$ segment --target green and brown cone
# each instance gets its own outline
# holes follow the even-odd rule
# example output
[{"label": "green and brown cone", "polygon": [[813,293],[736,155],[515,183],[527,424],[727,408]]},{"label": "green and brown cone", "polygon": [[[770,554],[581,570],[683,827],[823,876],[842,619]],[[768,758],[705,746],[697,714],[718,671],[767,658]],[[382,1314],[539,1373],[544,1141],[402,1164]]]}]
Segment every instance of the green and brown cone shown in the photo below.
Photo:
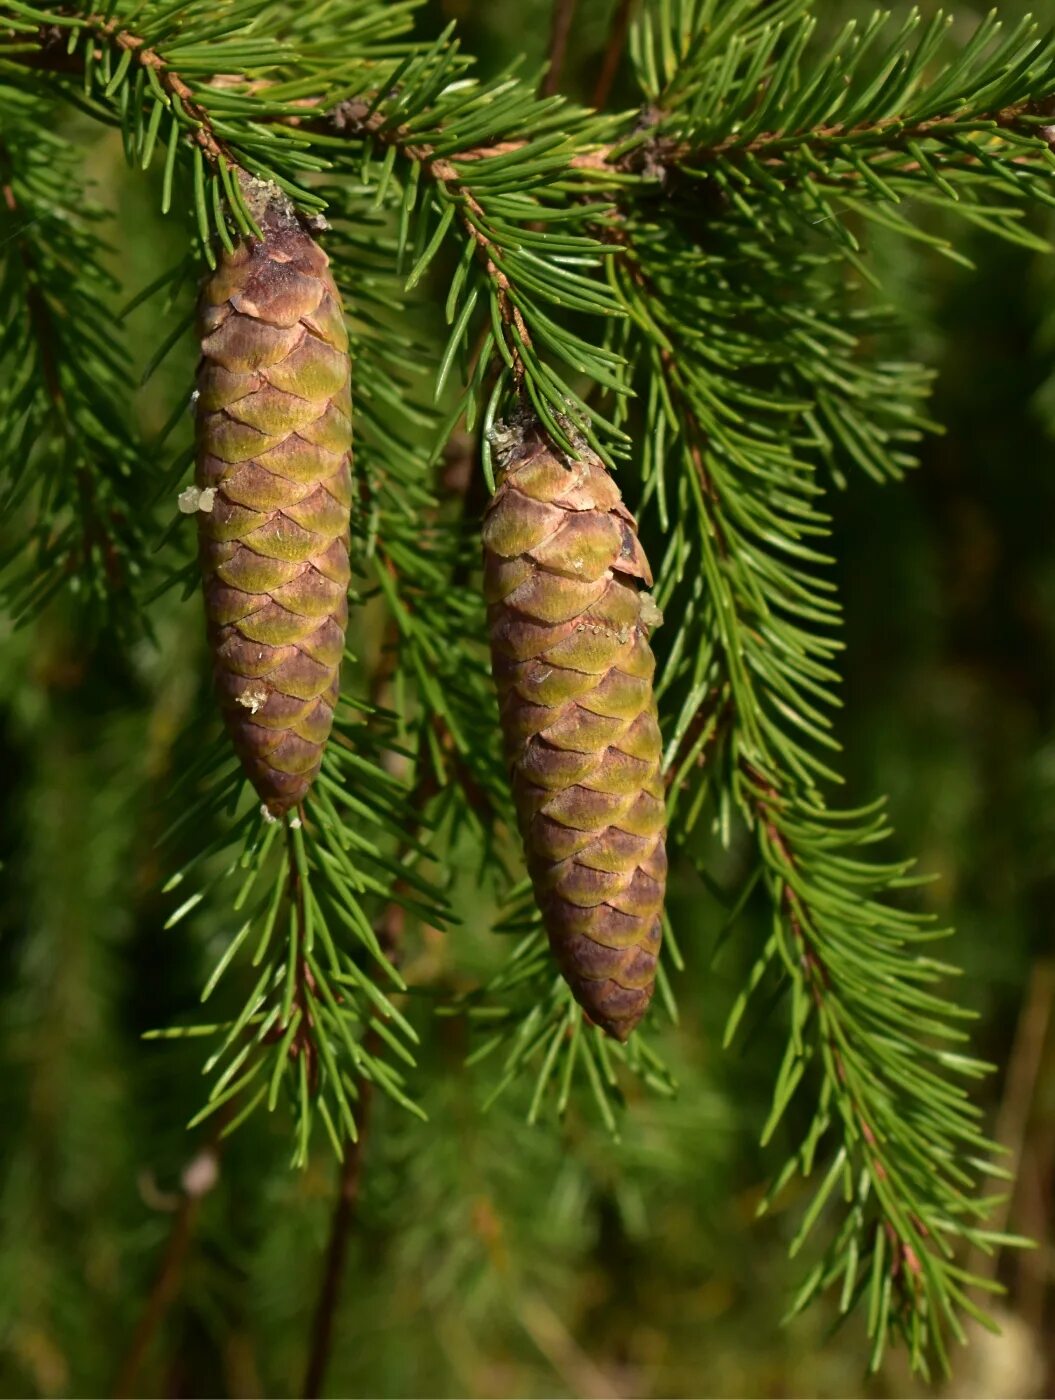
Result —
[{"label": "green and brown cone", "polygon": [[493,669],[518,815],[533,883],[553,952],[574,995],[593,1021],[619,1040],[626,1040],[646,1010],[654,990],[667,866],[660,734],[653,690],[654,660],[647,636],[657,611],[647,591],[652,577],[631,516],[601,461],[584,446],[575,461],[554,450],[536,423],[515,427],[500,454],[498,484],[483,525],[485,575]]},{"label": "green and brown cone", "polygon": [[348,612],[351,413],[348,340],[339,296],[323,252],[284,203],[273,199],[256,215],[264,239],[245,241],[225,256],[203,290],[200,307],[201,360],[197,402],[197,485],[203,494],[198,518],[206,611],[216,684],[228,731],[248,776],[271,814],[280,815],[301,803],[319,770],[337,699]]}]

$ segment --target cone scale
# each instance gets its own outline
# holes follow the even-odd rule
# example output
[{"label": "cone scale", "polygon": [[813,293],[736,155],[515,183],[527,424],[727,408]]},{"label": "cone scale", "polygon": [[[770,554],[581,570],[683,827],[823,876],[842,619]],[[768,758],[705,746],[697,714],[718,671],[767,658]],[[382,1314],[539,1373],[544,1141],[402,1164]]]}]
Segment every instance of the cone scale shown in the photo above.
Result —
[{"label": "cone scale", "polygon": [[228,732],[247,775],[270,813],[278,817],[302,802],[319,770],[337,702],[347,617],[351,434],[350,359],[340,299],[324,254],[283,200],[270,199],[255,214],[264,239],[245,241],[224,256],[203,289],[199,312],[201,351],[196,405],[199,548],[215,684]]},{"label": "cone scale", "polygon": [[501,724],[528,866],[552,950],[566,982],[590,1019],[618,1040],[625,1040],[643,1016],[654,991],[666,874],[664,794],[649,629],[657,613],[649,593],[652,577],[631,516],[601,461],[584,445],[573,460],[551,446],[539,426],[530,421],[498,435],[498,483],[483,525],[485,580],[493,672],[500,699]]}]

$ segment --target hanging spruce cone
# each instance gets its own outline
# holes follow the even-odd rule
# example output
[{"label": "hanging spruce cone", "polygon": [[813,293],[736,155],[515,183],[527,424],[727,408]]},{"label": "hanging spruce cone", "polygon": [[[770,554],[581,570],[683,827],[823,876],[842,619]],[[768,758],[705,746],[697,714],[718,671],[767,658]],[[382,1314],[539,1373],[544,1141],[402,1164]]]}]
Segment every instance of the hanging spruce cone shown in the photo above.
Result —
[{"label": "hanging spruce cone", "polygon": [[532,422],[513,429],[500,453],[499,483],[483,524],[485,579],[494,677],[499,691],[502,725],[529,868],[552,949],[573,993],[593,1021],[619,1040],[628,1038],[653,996],[666,872],[661,744],[652,685],[654,661],[647,637],[656,607],[638,585],[651,586],[651,576],[632,517],[599,459],[584,446],[574,461],[550,447],[540,427]]},{"label": "hanging spruce cone", "polygon": [[197,423],[200,555],[215,679],[227,727],[246,772],[270,813],[281,815],[303,800],[318,772],[337,700],[347,614],[351,439],[350,366],[341,303],[324,254],[282,199],[271,196],[254,212],[264,239],[243,242],[225,256],[203,290],[200,309],[202,359],[198,376]]}]

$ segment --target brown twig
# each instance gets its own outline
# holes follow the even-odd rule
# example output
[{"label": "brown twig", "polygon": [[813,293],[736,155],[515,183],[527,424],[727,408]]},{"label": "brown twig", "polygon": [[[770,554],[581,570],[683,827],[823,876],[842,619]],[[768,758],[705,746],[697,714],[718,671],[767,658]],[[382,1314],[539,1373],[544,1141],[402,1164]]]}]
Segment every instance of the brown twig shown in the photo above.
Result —
[{"label": "brown twig", "polygon": [[[1028,1129],[1055,1009],[1055,959],[1039,959],[1032,967],[1025,999],[1021,1008],[1008,1064],[1003,1093],[993,1135],[996,1142],[1009,1151],[1011,1169],[1018,1174],[1023,1158]],[[984,1252],[976,1246],[968,1257],[967,1272],[985,1278],[995,1278],[999,1261],[999,1251]],[[1005,1234],[1015,1199],[1014,1188],[1006,1192],[993,1214],[989,1227],[996,1234]]]},{"label": "brown twig", "polygon": [[613,16],[610,31],[600,69],[591,100],[594,108],[601,109],[606,105],[622,59],[635,0],[619,0]]},{"label": "brown twig", "polygon": [[154,1337],[179,1290],[191,1237],[200,1207],[200,1199],[184,1194],[176,1213],[164,1255],[146,1304],[137,1326],[114,1388],[116,1400],[136,1394],[135,1383]]},{"label": "brown twig", "polygon": [[551,96],[559,90],[562,73],[577,0],[553,0],[547,69],[540,86],[540,96]]},{"label": "brown twig", "polygon": [[364,1150],[372,1095],[372,1085],[362,1077],[357,1081],[359,1091],[358,1140],[345,1146],[345,1154],[339,1170],[338,1187],[327,1247],[321,1284],[313,1316],[309,1353],[302,1390],[305,1400],[315,1400],[321,1393],[332,1352],[334,1328],[361,1188]]},{"label": "brown twig", "polygon": [[117,1400],[140,1393],[136,1382],[155,1338],[180,1289],[191,1242],[204,1197],[215,1187],[218,1178],[222,1133],[234,1107],[230,1103],[217,1113],[213,1133],[209,1141],[185,1167],[181,1181],[181,1190],[165,1249],[146,1302],[119,1370],[113,1393]]}]

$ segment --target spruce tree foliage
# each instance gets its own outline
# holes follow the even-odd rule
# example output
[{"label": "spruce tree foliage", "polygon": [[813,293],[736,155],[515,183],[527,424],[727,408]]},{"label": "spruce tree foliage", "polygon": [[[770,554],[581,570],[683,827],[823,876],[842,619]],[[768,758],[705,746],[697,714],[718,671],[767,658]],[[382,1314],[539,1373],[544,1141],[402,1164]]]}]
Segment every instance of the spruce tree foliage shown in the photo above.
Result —
[{"label": "spruce tree foliage", "polygon": [[[942,213],[1028,249],[1040,247],[1028,209],[1055,204],[1055,38],[1034,20],[1005,26],[995,10],[965,43],[950,43],[948,15],[882,14],[825,39],[807,0],[650,0],[637,11],[626,41],[639,105],[620,113],[575,106],[517,68],[482,80],[451,27],[432,43],[417,38],[414,5],[345,0],[300,7],[270,0],[115,0],[55,6],[0,2],[0,429],[3,502],[25,525],[0,577],[12,617],[32,618],[69,582],[95,623],[134,642],[159,591],[197,588],[197,563],[172,507],[193,455],[179,446],[185,403],[150,444],[138,441],[125,412],[130,370],[111,340],[115,296],[94,211],[75,182],[76,150],[51,132],[61,111],[118,128],[128,158],[178,223],[188,254],[144,291],[160,320],[155,365],[188,330],[195,281],[257,228],[240,174],[270,182],[320,227],[350,322],[356,445],[350,654],[331,741],[302,819],[266,823],[206,705],[189,726],[163,852],[174,927],[206,900],[230,907],[230,935],[204,988],[207,1020],[157,1030],[157,1036],[208,1040],[209,1097],[197,1117],[227,1137],[256,1112],[288,1110],[294,1165],[329,1145],[339,1159],[356,1150],[366,1104],[380,1094],[418,1116],[415,1049],[426,1012],[472,1028],[471,1073],[491,1076],[495,1097],[526,1084],[531,1121],[558,1116],[581,1097],[613,1131],[634,1136],[626,1098],[677,1092],[662,1052],[662,1014],[674,1019],[681,957],[699,957],[692,927],[668,927],[652,1019],[621,1046],[586,1023],[549,959],[531,893],[502,834],[515,826],[488,669],[475,529],[494,477],[493,430],[514,409],[533,414],[557,450],[575,453],[578,433],[613,472],[649,547],[663,624],[654,637],[672,858],[708,884],[703,833],[750,834],[756,874],[728,897],[730,940],[743,904],[765,890],[771,929],[729,1018],[727,1040],[779,1007],[788,1031],[762,1135],[789,1143],[769,1200],[800,1176],[807,1184],[794,1250],[813,1251],[793,1312],[826,1291],[866,1316],[873,1366],[896,1337],[927,1373],[978,1310],[962,1249],[999,1247],[985,1192],[996,1167],[970,1089],[986,1068],[969,1053],[961,1010],[942,991],[953,969],[931,949],[941,934],[918,911],[911,863],[888,856],[886,810],[834,803],[839,606],[830,577],[824,493],[854,471],[899,481],[928,430],[928,370],[896,359],[868,239],[876,228],[965,258]],[[501,901],[507,961],[480,987],[409,985],[399,966],[418,929],[459,927],[459,869],[470,849],[479,884]],[[419,328],[445,324],[443,352],[427,364]]]}]

